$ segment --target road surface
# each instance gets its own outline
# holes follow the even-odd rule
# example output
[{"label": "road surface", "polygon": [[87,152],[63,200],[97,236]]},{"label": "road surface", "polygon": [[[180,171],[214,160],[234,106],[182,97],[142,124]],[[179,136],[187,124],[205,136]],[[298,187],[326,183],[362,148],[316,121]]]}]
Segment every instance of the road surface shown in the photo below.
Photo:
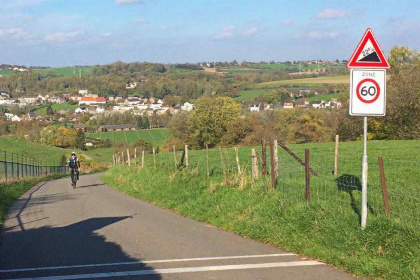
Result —
[{"label": "road surface", "polygon": [[259,243],[190,219],[146,202],[130,197],[111,188],[100,181],[100,174],[82,176],[77,189],[73,189],[68,178],[39,184],[24,195],[12,206],[2,232],[0,250],[0,279],[86,279],[90,278],[111,279],[219,279],[226,280],[239,279],[243,280],[270,279],[355,279],[345,273],[318,261],[303,259],[296,255],[265,244]]}]

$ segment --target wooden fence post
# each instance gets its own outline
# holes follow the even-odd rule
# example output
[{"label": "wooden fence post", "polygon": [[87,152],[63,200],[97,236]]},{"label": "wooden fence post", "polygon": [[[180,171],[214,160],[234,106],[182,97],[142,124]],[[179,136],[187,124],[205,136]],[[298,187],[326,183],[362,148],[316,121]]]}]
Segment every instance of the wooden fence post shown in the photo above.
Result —
[{"label": "wooden fence post", "polygon": [[252,148],[252,174],[254,178],[258,178],[259,177],[258,166],[258,159],[257,154],[255,148]]},{"label": "wooden fence post", "polygon": [[208,179],[210,175],[209,166],[209,159],[208,148],[208,144],[206,144],[206,175]]},{"label": "wooden fence post", "polygon": [[178,163],[177,160],[176,148],[174,144],[173,146],[173,153],[175,166],[177,166]]},{"label": "wooden fence post", "polygon": [[266,142],[265,138],[262,138],[262,154],[261,158],[262,162],[262,174],[265,175],[267,174],[266,161]]},{"label": "wooden fence post", "polygon": [[310,161],[309,153],[309,149],[305,149],[305,187],[305,197],[307,202],[311,201],[310,200],[310,164],[309,159]]},{"label": "wooden fence post", "polygon": [[278,152],[278,141],[276,140],[275,139],[273,144],[274,146],[274,169],[276,181],[277,182],[279,175],[279,169]]},{"label": "wooden fence post", "polygon": [[334,175],[337,176],[338,174],[338,164],[339,148],[339,135],[336,135],[335,140],[335,151],[334,168]]},{"label": "wooden fence post", "polygon": [[[134,151],[134,158],[136,159],[137,156],[137,148],[135,148]],[[135,165],[137,165],[137,160],[136,160],[135,161]]]},{"label": "wooden fence post", "polygon": [[122,160],[122,164],[125,164],[126,163],[125,159],[124,152],[121,152]]},{"label": "wooden fence post", "polygon": [[238,148],[236,147],[234,148],[235,152],[236,160],[237,163],[238,175],[241,175],[241,170],[239,158]]},{"label": "wooden fence post", "polygon": [[156,168],[156,160],[155,153],[155,149],[153,146],[152,153],[153,151],[153,156],[154,168]]},{"label": "wooden fence post", "polygon": [[142,154],[142,167],[144,167],[145,157],[145,152],[143,149]]},{"label": "wooden fence post", "polygon": [[226,168],[223,156],[223,153],[221,147],[219,147],[219,150],[221,159],[222,169],[223,169],[224,181],[226,182],[227,177],[226,172]]},{"label": "wooden fence post", "polygon": [[187,168],[189,166],[189,162],[188,149],[188,145],[185,145],[185,164]]},{"label": "wooden fence post", "polygon": [[275,172],[274,155],[274,144],[271,140],[270,145],[270,155],[271,173],[271,181],[273,189],[276,189],[276,181]]},{"label": "wooden fence post", "polygon": [[379,157],[378,160],[380,173],[382,190],[384,202],[384,208],[386,216],[389,217],[390,215],[389,205],[388,198],[387,190],[386,185],[385,174],[383,165],[383,161],[382,157]]},{"label": "wooden fence post", "polygon": [[131,166],[131,162],[130,157],[129,149],[127,149],[127,154],[128,166]]}]

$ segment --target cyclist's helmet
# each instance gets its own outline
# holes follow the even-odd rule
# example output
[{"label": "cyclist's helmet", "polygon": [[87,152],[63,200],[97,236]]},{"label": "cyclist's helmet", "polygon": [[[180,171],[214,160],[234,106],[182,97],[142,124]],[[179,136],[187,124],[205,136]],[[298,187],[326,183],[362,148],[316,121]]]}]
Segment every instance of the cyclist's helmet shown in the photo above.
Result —
[{"label": "cyclist's helmet", "polygon": [[77,154],[74,152],[71,153],[72,156]]}]

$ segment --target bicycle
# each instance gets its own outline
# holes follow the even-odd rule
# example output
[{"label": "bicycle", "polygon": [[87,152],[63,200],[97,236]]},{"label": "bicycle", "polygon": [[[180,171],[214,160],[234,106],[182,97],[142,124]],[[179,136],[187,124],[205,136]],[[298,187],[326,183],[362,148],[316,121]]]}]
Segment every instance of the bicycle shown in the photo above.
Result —
[{"label": "bicycle", "polygon": [[71,179],[72,185],[74,189],[76,188],[77,180],[79,179],[78,176],[79,178],[78,170],[76,169],[71,169]]}]

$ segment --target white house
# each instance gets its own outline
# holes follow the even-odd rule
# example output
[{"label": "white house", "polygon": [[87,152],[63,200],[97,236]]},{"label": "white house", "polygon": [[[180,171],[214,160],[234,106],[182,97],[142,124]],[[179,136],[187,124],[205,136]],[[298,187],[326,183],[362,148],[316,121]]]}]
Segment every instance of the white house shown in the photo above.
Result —
[{"label": "white house", "polygon": [[21,120],[21,118],[16,115],[8,113],[5,113],[5,115],[7,119],[7,120],[15,122],[20,122]]},{"label": "white house", "polygon": [[20,103],[21,102],[22,103],[33,104],[37,103],[38,99],[37,97],[22,97],[18,99]]},{"label": "white house", "polygon": [[185,102],[184,105],[181,106],[181,109],[185,111],[192,111],[195,107],[195,105],[188,102]]},{"label": "white house", "polygon": [[88,90],[86,89],[81,89],[83,90],[79,90],[78,92],[80,95],[84,95],[88,94]]},{"label": "white house", "polygon": [[87,109],[85,108],[77,108],[76,110],[75,108],[75,113],[78,114],[87,112]]},{"label": "white house", "polygon": [[315,108],[325,108],[325,102],[323,101],[313,101],[312,103],[312,107]]},{"label": "white house", "polygon": [[135,89],[137,86],[137,82],[134,82],[126,84],[126,89]]},{"label": "white house", "polygon": [[260,106],[256,104],[254,104],[250,107],[250,111],[253,112],[259,112],[260,110]]}]

